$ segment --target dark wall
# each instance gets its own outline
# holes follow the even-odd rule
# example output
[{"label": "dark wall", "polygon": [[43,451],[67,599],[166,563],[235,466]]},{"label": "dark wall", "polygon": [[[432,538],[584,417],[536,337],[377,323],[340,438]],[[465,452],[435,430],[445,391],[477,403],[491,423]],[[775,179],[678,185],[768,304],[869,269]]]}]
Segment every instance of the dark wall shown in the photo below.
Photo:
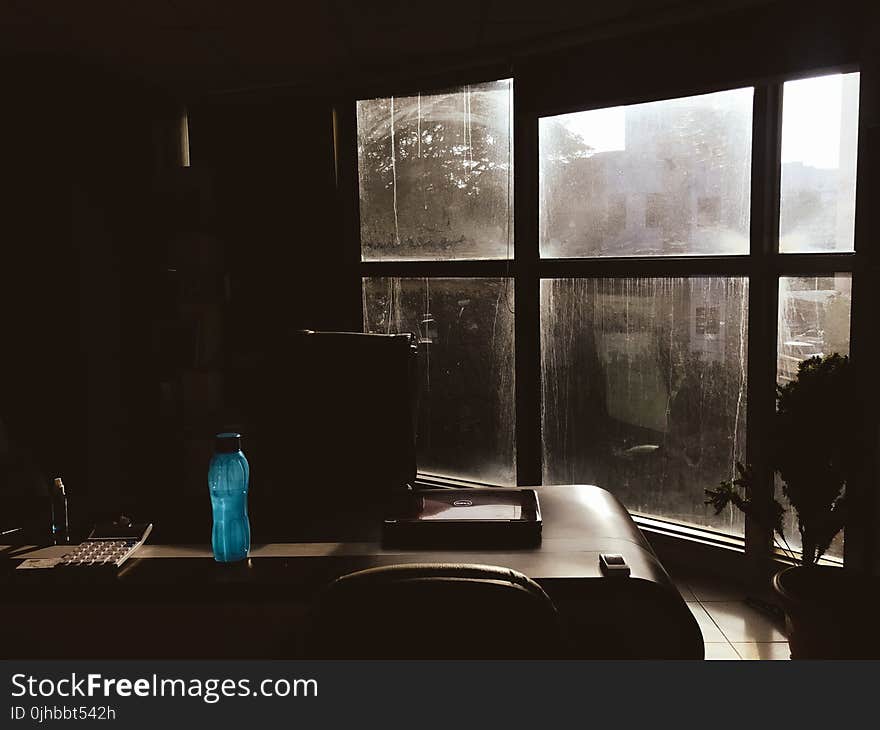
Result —
[{"label": "dark wall", "polygon": [[520,101],[541,114],[558,113],[580,108],[608,106],[717,90],[859,62],[865,50],[865,12],[857,0],[830,3],[819,0],[784,1],[733,11],[707,19],[659,29],[647,29],[620,37],[598,39],[585,45],[530,58],[518,76]]},{"label": "dark wall", "polygon": [[2,243],[2,284],[0,290],[4,334],[0,367],[0,417],[8,433],[9,447],[0,457],[0,490],[6,493],[61,474],[81,515],[89,510],[87,502],[104,503],[118,490],[124,429],[122,347],[126,258],[148,245],[144,226],[155,157],[151,137],[152,116],[160,102],[156,96],[106,78],[92,70],[52,64],[28,67],[20,64],[3,79],[4,107],[0,136],[3,140],[2,209],[0,236]]},{"label": "dark wall", "polygon": [[0,360],[0,417],[6,426],[10,443],[9,462],[32,461],[44,471],[53,473],[65,467],[81,475],[84,468],[83,460],[65,434],[76,427],[85,401],[80,382],[84,375],[78,344],[78,264],[71,237],[71,152],[61,140],[67,107],[50,93],[51,77],[38,77],[32,85],[22,78],[4,79],[4,112],[2,116],[3,172],[0,178],[2,261],[0,295],[3,326],[2,356]]},{"label": "dark wall", "polygon": [[340,242],[340,220],[336,211],[331,136],[331,107],[328,98],[292,94],[267,98],[233,95],[198,104],[191,110],[190,131],[193,167],[212,175],[216,204],[215,225],[224,246],[233,288],[229,318],[230,353],[252,348],[260,350],[284,328],[334,328],[346,324],[346,305],[341,273],[343,258]]},{"label": "dark wall", "polygon": [[[122,299],[127,302],[123,360],[127,452],[123,457],[127,502],[132,511],[150,511],[149,517],[176,514],[203,521],[208,515],[205,480],[215,432],[234,429],[245,433],[245,451],[250,454],[259,425],[255,421],[255,394],[270,362],[289,333],[301,329],[357,329],[357,294],[344,265],[333,173],[330,106],[326,99],[298,96],[263,98],[236,95],[191,105],[188,113],[191,167],[166,166],[152,181],[148,250],[126,253],[123,258],[129,270]],[[164,119],[166,132],[176,129],[176,118]],[[251,471],[255,489],[262,479],[258,467]]]},{"label": "dark wall", "polygon": [[356,329],[358,296],[343,274],[339,216],[335,209],[329,102],[315,98],[222,99],[194,107],[191,112],[192,168],[180,168],[177,150],[180,106],[164,95],[110,78],[95,70],[46,64],[4,79],[2,210],[0,226],[4,343],[0,351],[0,497],[16,490],[39,491],[53,476],[62,475],[69,489],[73,519],[87,523],[118,508],[152,518],[154,505],[172,505],[183,493],[200,500],[214,433],[227,426],[248,431],[252,423],[250,383],[285,332],[301,328]]}]

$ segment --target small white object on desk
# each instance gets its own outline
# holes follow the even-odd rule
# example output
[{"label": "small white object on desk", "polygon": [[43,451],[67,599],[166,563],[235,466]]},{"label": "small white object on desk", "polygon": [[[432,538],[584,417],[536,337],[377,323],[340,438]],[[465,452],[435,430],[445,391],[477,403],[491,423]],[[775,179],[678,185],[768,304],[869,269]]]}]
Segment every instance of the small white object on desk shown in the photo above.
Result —
[{"label": "small white object on desk", "polygon": [[56,567],[62,558],[58,557],[56,558],[40,558],[26,559],[15,568],[19,570],[40,569],[47,569]]}]

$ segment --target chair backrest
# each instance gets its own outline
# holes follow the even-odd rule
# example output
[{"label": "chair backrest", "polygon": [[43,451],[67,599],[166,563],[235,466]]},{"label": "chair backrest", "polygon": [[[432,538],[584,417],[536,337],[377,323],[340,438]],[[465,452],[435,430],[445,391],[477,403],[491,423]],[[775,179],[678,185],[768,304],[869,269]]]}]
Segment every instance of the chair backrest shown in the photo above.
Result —
[{"label": "chair backrest", "polygon": [[556,610],[550,598],[534,581],[517,571],[494,566],[470,564],[410,564],[373,568],[341,577],[328,586],[316,600],[305,639],[305,654],[314,658],[433,659],[475,659],[558,658],[564,654],[565,643]]}]

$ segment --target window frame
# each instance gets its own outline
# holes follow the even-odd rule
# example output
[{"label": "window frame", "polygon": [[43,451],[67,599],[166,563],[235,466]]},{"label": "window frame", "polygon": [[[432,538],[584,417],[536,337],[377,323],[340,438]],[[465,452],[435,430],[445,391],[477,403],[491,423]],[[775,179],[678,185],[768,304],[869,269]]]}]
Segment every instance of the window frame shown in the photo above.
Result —
[{"label": "window frame", "polygon": [[[586,85],[581,104],[553,108],[530,99],[528,79],[522,94],[521,77],[514,69],[497,67],[394,85],[360,90],[339,101],[333,112],[334,163],[346,239],[344,268],[354,291],[352,326],[362,330],[361,283],[364,277],[511,277],[514,293],[515,443],[517,486],[533,486],[542,484],[540,308],[540,283],[546,278],[741,276],[748,277],[748,357],[746,457],[758,476],[759,498],[769,502],[773,497],[773,480],[764,446],[775,409],[779,277],[841,273],[852,275],[851,352],[860,352],[870,316],[860,303],[871,282],[865,231],[862,224],[867,172],[864,151],[865,96],[869,81],[857,62],[809,68],[755,79],[728,79],[717,85],[684,84],[618,99],[591,99]],[[714,256],[541,258],[539,248],[538,119],[557,114],[696,95],[748,86],[754,88],[753,105],[750,216],[750,246],[748,254]],[[513,258],[492,260],[363,261],[361,257],[355,101],[501,79],[513,78]],[[779,234],[783,84],[788,80],[855,71],[861,72],[859,115],[855,243],[853,252],[780,253]],[[719,531],[696,529],[655,516],[635,518],[642,528],[663,535],[740,551],[752,566],[762,571],[779,556],[770,530],[746,516],[744,537],[729,536]],[[865,527],[853,520],[847,527],[845,558],[847,565],[865,563]],[[461,479],[431,475],[419,480],[431,486],[464,484]]]}]

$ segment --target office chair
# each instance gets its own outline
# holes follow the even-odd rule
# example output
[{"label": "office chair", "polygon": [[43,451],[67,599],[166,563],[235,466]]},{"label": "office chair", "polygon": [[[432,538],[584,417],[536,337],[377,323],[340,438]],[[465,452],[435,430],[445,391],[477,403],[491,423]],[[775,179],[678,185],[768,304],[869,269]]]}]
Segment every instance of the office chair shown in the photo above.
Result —
[{"label": "office chair", "polygon": [[564,655],[565,643],[555,607],[549,597],[533,580],[514,570],[486,565],[441,563],[385,566],[356,572],[335,580],[316,598],[304,643],[305,655],[316,658],[429,659],[483,658],[487,659],[558,658]]}]

